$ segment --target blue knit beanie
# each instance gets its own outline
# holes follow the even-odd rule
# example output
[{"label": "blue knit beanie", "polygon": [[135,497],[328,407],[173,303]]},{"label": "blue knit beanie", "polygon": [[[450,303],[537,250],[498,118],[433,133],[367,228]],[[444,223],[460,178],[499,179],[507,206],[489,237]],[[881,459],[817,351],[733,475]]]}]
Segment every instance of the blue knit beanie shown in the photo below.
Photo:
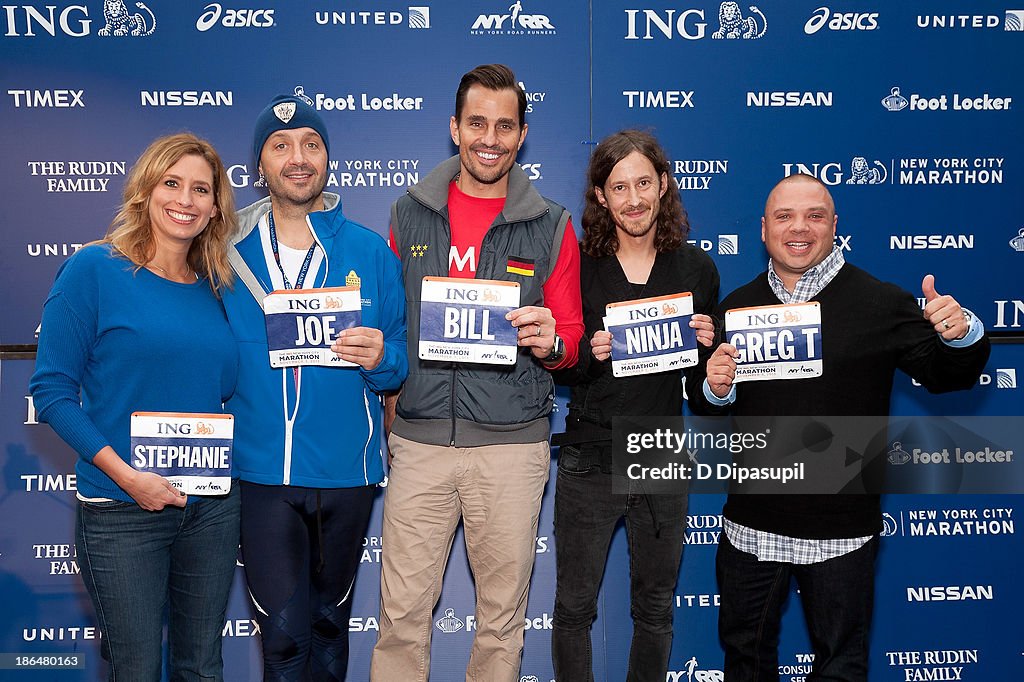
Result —
[{"label": "blue knit beanie", "polygon": [[254,134],[253,151],[255,159],[259,163],[263,146],[270,135],[279,130],[288,129],[311,128],[319,134],[329,156],[329,142],[327,128],[322,118],[312,105],[304,98],[294,95],[277,95],[259,115],[256,122]]}]

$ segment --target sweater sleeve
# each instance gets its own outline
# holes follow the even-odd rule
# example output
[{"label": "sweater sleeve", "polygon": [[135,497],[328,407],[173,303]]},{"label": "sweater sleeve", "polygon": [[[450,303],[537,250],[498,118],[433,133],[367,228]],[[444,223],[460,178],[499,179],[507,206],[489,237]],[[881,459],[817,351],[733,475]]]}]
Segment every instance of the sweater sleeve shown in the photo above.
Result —
[{"label": "sweater sleeve", "polygon": [[397,256],[387,251],[382,251],[380,255],[381,264],[379,278],[381,293],[379,321],[384,340],[384,355],[379,365],[372,370],[360,370],[368,386],[377,393],[398,389],[408,374],[407,338],[405,296],[400,265]]},{"label": "sweater sleeve", "polygon": [[990,354],[990,339],[983,335],[975,343],[962,347],[954,347],[944,342],[923,316],[920,308],[913,296],[893,286],[896,291],[891,298],[894,309],[891,314],[894,324],[890,339],[898,347],[897,366],[933,393],[970,389],[978,379]]},{"label": "sweater sleeve", "polygon": [[30,382],[30,389],[39,420],[48,423],[61,438],[88,462],[101,450],[110,444],[82,408],[80,400],[81,385],[96,338],[96,321],[86,322],[88,315],[77,311],[65,293],[56,287],[44,306],[35,370]]},{"label": "sweater sleeve", "polygon": [[548,278],[543,285],[544,305],[550,310],[556,322],[555,331],[565,344],[565,358],[551,369],[560,369],[574,365],[578,360],[580,342],[584,334],[580,288],[580,257],[576,234],[570,219],[566,227],[557,260]]}]

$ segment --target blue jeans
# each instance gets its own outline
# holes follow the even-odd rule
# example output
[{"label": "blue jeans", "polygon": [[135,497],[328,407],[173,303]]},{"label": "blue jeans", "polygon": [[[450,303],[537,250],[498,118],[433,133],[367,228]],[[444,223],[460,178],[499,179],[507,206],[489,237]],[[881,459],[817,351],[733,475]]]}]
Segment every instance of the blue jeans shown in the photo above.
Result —
[{"label": "blue jeans", "polygon": [[868,641],[874,594],[874,563],[878,545],[877,536],[856,551],[820,563],[805,565],[759,561],[756,556],[736,549],[723,531],[716,559],[716,571],[721,599],[719,614],[719,633],[725,652],[725,680],[755,682],[778,682],[778,646],[782,607],[789,593],[791,576],[796,579],[814,656],[813,672],[807,677],[808,682],[863,682],[867,681]]},{"label": "blue jeans", "polygon": [[[574,447],[564,445],[560,452],[555,501],[554,524],[557,575],[552,638],[552,653],[555,676],[559,682],[593,682],[591,628],[597,614],[597,599],[604,573],[610,541],[620,519],[625,519],[630,555],[631,613],[634,626],[626,681],[665,681],[673,635],[673,598],[678,576],[685,535],[687,500],[685,495],[612,494],[611,474],[604,473],[596,466],[579,471]],[[622,679],[610,672],[609,679]]]},{"label": "blue jeans", "polygon": [[162,647],[165,607],[169,607],[169,679],[173,682],[223,679],[221,641],[229,590],[234,575],[239,539],[239,494],[235,485],[228,497],[199,499],[183,508],[168,507],[158,512],[145,511],[132,502],[79,502],[76,527],[77,554],[83,580],[95,608],[102,635],[102,656],[110,664],[109,681],[160,681],[163,667]]}]

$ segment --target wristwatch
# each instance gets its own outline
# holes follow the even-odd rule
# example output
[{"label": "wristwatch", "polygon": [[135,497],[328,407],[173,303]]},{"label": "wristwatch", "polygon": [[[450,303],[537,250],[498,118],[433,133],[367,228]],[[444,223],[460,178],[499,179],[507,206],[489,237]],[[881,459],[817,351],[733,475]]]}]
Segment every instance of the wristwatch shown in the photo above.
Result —
[{"label": "wristwatch", "polygon": [[548,355],[541,359],[541,362],[548,365],[554,365],[561,361],[565,355],[565,343],[556,333],[553,338],[553,345],[551,350]]}]

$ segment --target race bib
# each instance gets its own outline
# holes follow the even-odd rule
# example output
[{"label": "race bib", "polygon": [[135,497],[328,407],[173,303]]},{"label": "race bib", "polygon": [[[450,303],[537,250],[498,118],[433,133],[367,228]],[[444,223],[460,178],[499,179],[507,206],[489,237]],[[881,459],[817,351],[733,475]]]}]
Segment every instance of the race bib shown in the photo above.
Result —
[{"label": "race bib", "polygon": [[131,466],[138,471],[155,473],[167,479],[173,487],[188,494],[199,495],[224,495],[230,491],[234,419],[232,415],[192,413],[136,412],[131,415],[130,428]]},{"label": "race bib", "polygon": [[361,325],[361,312],[360,291],[357,286],[319,289],[277,290],[264,297],[264,307],[270,362],[273,368],[313,365],[332,367],[352,367],[356,364],[341,359],[329,349],[340,331]]},{"label": "race bib", "polygon": [[725,317],[726,341],[736,347],[739,353],[734,384],[746,381],[798,379],[822,376],[822,339],[820,303],[808,303],[744,308],[727,311]]},{"label": "race bib", "polygon": [[696,333],[689,325],[693,312],[692,294],[688,292],[679,294],[607,304],[604,320],[605,329],[612,334],[611,360],[613,375],[619,377],[648,374],[687,367],[696,364],[698,360]]},{"label": "race bib", "polygon": [[515,363],[518,351],[518,330],[504,317],[507,313],[518,308],[520,300],[520,286],[516,282],[440,277],[424,277],[421,286],[421,307],[419,349],[419,359],[430,360],[510,365]]}]

